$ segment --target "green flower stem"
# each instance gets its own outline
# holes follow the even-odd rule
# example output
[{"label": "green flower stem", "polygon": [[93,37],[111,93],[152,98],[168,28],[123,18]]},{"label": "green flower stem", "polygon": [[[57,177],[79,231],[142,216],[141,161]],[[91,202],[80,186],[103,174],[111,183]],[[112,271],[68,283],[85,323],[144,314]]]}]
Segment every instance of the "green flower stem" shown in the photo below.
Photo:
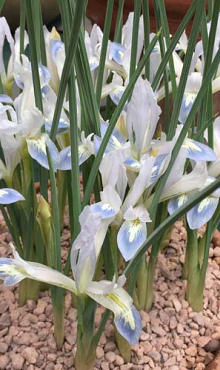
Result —
[{"label": "green flower stem", "polygon": [[116,42],[121,43],[122,34],[123,18],[124,0],[119,0],[117,16],[116,21],[115,27],[114,40]]},{"label": "green flower stem", "polygon": [[147,256],[143,255],[138,266],[137,277],[136,286],[136,290],[135,294],[136,300],[135,304],[138,309],[141,310],[145,308],[146,299],[146,295],[147,275],[147,268],[146,257]]},{"label": "green flower stem", "polygon": [[94,368],[96,357],[96,347],[95,342],[93,342],[94,321],[94,317],[96,308],[96,303],[90,299],[86,299],[82,296],[78,296],[77,299],[78,323],[77,328],[77,350],[75,360],[75,366],[76,370],[93,370]]},{"label": "green flower stem", "polygon": [[107,50],[109,39],[110,32],[111,28],[112,17],[114,4],[114,0],[108,0],[107,5],[105,22],[104,27],[102,43],[100,60],[99,65],[97,81],[96,92],[97,105],[100,106],[102,88],[104,73],[106,57]]},{"label": "green flower stem", "polygon": [[[53,236],[53,244],[54,242],[53,248],[54,254],[53,252],[54,257],[52,262],[54,266],[58,271],[62,271],[61,260],[60,230],[60,220],[58,200],[56,187],[56,183],[53,165],[50,153],[47,147],[47,154],[49,166],[49,170],[51,183],[52,210],[52,223],[51,228],[52,228],[51,232]],[[57,346],[60,349],[62,346],[64,338],[64,291],[62,288],[53,286],[51,290],[52,300],[54,315],[54,333]]]},{"label": "green flower stem", "polygon": [[142,0],[136,0],[134,3],[134,15],[133,22],[132,39],[131,50],[132,50],[130,62],[130,72],[129,79],[132,76],[136,68],[137,61],[137,57],[138,39],[139,28],[140,14],[141,10]]},{"label": "green flower stem", "polygon": [[[143,16],[144,28],[144,49],[146,50],[148,47],[150,43],[150,24],[149,5],[149,0],[144,0],[142,3]],[[146,60],[145,71],[145,76],[149,81],[150,75],[150,58],[148,58],[147,62]]]}]

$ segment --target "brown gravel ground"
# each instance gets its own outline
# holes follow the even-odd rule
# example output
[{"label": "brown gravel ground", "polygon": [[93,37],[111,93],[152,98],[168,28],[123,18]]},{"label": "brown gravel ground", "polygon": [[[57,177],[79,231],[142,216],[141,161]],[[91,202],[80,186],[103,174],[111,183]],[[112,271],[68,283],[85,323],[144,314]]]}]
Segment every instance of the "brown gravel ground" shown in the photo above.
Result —
[{"label": "brown gravel ground", "polygon": [[[155,300],[153,308],[149,313],[141,312],[143,328],[139,344],[132,347],[132,356],[131,363],[125,364],[115,344],[113,326],[111,320],[108,321],[97,350],[97,358],[95,368],[105,370],[111,369],[158,370],[180,370],[191,369],[202,370],[212,361],[220,347],[220,238],[217,232],[211,245],[204,300],[204,307],[203,312],[197,313],[192,310],[184,298],[186,282],[180,279],[185,249],[186,233],[180,220],[176,225],[169,245],[163,254],[160,254],[157,266],[155,285]],[[25,370],[73,370],[76,338],[77,312],[71,305],[71,295],[67,292],[65,300],[65,341],[61,351],[57,351],[53,333],[53,318],[51,300],[48,292],[41,293],[37,303],[31,300],[23,307],[19,307],[17,302],[18,294],[17,287],[5,287],[0,281],[0,369]],[[7,256],[10,252],[8,245],[10,238],[1,217],[0,222],[0,256]],[[62,240],[62,256],[65,261],[69,244],[69,229],[64,229]],[[99,306],[96,317],[96,326],[104,310]],[[218,369],[216,366],[211,369]]]}]

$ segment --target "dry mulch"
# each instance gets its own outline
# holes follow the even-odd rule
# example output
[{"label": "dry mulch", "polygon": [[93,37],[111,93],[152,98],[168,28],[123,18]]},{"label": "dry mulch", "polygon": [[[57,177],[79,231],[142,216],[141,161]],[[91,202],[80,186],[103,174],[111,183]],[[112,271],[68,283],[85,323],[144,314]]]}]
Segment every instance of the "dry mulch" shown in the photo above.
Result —
[{"label": "dry mulch", "polygon": [[[132,354],[131,363],[125,364],[115,345],[113,323],[109,320],[98,347],[95,369],[146,370],[154,369],[177,370],[193,369],[202,370],[213,360],[220,346],[220,238],[217,231],[211,245],[204,300],[204,307],[203,312],[197,313],[192,310],[184,298],[186,282],[181,277],[186,239],[186,233],[180,220],[175,227],[170,244],[159,257],[156,274],[155,287],[155,301],[152,310],[148,313],[141,311],[143,329],[139,344],[132,347]],[[71,294],[67,292],[65,300],[65,341],[61,351],[57,350],[53,334],[54,329],[52,307],[49,292],[41,293],[37,303],[31,300],[23,307],[17,307],[18,287],[6,287],[0,283],[0,369],[25,370],[73,370],[76,338],[77,314],[76,310],[71,307]],[[0,256],[8,256],[10,236],[7,232],[4,221],[0,218]],[[65,261],[69,244],[69,231],[65,227],[62,238],[62,256]],[[96,325],[99,323],[103,310],[98,306],[96,318]],[[216,366],[211,369],[218,369]]]}]

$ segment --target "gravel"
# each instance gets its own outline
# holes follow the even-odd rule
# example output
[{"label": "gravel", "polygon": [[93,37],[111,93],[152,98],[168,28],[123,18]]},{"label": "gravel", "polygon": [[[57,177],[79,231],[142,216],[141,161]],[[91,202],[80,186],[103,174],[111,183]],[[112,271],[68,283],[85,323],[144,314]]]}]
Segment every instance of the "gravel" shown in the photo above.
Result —
[{"label": "gravel", "polygon": [[[155,304],[149,313],[141,311],[143,327],[139,344],[132,347],[130,363],[125,363],[116,346],[112,321],[108,320],[105,331],[101,337],[100,343],[96,351],[96,359],[95,369],[146,370],[182,370],[191,369],[202,370],[212,361],[220,347],[220,261],[219,257],[220,243],[220,236],[216,231],[211,245],[204,298],[204,310],[199,313],[193,312],[185,299],[185,292],[186,282],[181,279],[181,268],[185,250],[186,234],[181,221],[178,221],[174,230],[170,244],[160,256],[157,265],[154,288],[155,292]],[[23,308],[18,307],[18,287],[5,287],[0,281],[0,369],[13,370],[74,370],[74,355],[76,351],[76,337],[77,311],[71,307],[71,294],[67,292],[65,300],[65,341],[61,351],[57,350],[53,334],[54,330],[52,312],[51,298],[48,291],[41,293],[37,302],[29,300]],[[7,256],[8,246],[8,234],[5,232],[0,235],[0,253],[2,257]],[[65,261],[69,240],[69,231],[64,229],[62,256]],[[95,325],[97,326],[104,311],[102,307],[98,307]],[[0,223],[4,225],[4,221],[0,220]]]}]

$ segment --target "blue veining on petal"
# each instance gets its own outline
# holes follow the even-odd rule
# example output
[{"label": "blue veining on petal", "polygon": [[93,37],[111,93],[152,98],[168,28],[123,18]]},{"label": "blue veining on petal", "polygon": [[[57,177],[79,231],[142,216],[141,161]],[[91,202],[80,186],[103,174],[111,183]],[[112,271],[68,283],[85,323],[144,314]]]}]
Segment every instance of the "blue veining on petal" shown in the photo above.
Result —
[{"label": "blue veining on petal", "polygon": [[13,104],[13,101],[8,95],[4,94],[0,94],[0,102],[3,103],[9,104]]},{"label": "blue veining on petal", "polygon": [[196,161],[214,161],[216,160],[216,156],[213,150],[208,146],[204,144],[191,139],[186,139],[183,144],[183,148],[187,148],[187,158],[192,159]]},{"label": "blue veining on petal", "polygon": [[60,161],[58,167],[58,169],[63,170],[70,170],[71,168],[71,147],[69,146],[65,148],[59,153],[60,155]]},{"label": "blue veining on petal", "polygon": [[189,197],[188,195],[184,194],[181,195],[177,197],[171,198],[168,204],[168,211],[171,216],[175,211],[176,211],[184,204],[188,201]]},{"label": "blue veining on petal", "polygon": [[22,201],[25,200],[25,199],[22,194],[21,194],[17,191],[14,189],[7,188],[4,188],[0,189],[0,204],[9,204],[14,203],[18,201]]},{"label": "blue veining on petal", "polygon": [[43,66],[40,62],[38,65],[38,67],[40,76],[44,77],[43,78],[43,80],[44,84],[48,84],[51,78],[51,75],[47,67]]},{"label": "blue veining on petal", "polygon": [[112,42],[110,46],[110,55],[114,61],[121,65],[123,60],[124,55],[126,48],[121,44],[116,42]]},{"label": "blue veining on petal", "polygon": [[90,207],[90,211],[91,209],[92,213],[101,213],[103,219],[109,218],[115,216],[118,212],[110,205],[112,204],[99,202],[94,204],[93,203]]},{"label": "blue veining on petal", "polygon": [[42,134],[40,137],[28,139],[27,140],[28,151],[31,157],[37,161],[41,166],[47,169],[49,169],[48,159],[47,156],[46,146],[47,144],[50,153],[54,168],[55,172],[56,171],[59,165],[60,160],[58,151],[56,146],[52,141],[47,134]]},{"label": "blue veining on petal", "polygon": [[140,170],[140,166],[141,168],[140,162],[136,160],[135,159],[130,157],[131,158],[129,158],[124,162],[124,166],[125,165],[127,169],[137,172],[141,171]]},{"label": "blue veining on petal", "polygon": [[[19,282],[25,278],[26,277],[21,274],[17,274],[19,275],[13,275],[7,276],[4,280],[4,285],[8,286],[12,286],[19,283]],[[0,276],[1,278],[1,274]]]},{"label": "blue veining on petal", "polygon": [[[66,120],[61,119],[58,124],[57,130],[57,134],[63,134],[69,132],[70,128],[70,126],[69,122],[65,121]],[[49,134],[51,130],[52,125],[52,121],[48,120],[46,120],[45,125],[45,129],[46,133],[48,133]]]},{"label": "blue veining on petal", "polygon": [[146,224],[139,221],[140,220],[131,221],[125,220],[120,228],[118,233],[117,236],[117,241],[118,247],[121,253],[125,260],[126,261],[130,261],[128,260],[132,259],[135,254],[139,249],[146,239]]},{"label": "blue veining on petal", "polygon": [[185,123],[191,109],[196,97],[196,94],[193,94],[185,92],[183,96],[183,99],[181,105],[180,112],[178,120],[183,124]]},{"label": "blue veining on petal", "polygon": [[133,305],[132,304],[131,309],[131,310],[135,325],[134,329],[131,328],[129,323],[124,316],[114,317],[114,322],[119,333],[132,345],[136,345],[139,341],[140,336],[142,328],[142,323],[141,318],[139,313]]},{"label": "blue veining on petal", "polygon": [[64,45],[62,41],[53,39],[50,42],[50,43],[52,58],[55,60],[56,59],[58,50],[63,49],[64,52]]},{"label": "blue veining on petal", "polygon": [[190,210],[187,213],[187,219],[190,229],[197,229],[204,225],[204,224],[210,220],[214,213],[218,205],[219,199],[210,196],[204,199],[195,206]]},{"label": "blue veining on petal", "polygon": [[[122,97],[125,90],[125,87],[123,86],[117,86],[117,88],[116,86],[110,94],[110,97],[115,105],[119,105],[118,104],[120,101]],[[128,110],[127,109],[127,104],[126,102],[123,108],[124,111]]]},{"label": "blue veining on petal", "polygon": [[165,155],[160,155],[156,157],[154,165],[152,169],[150,177],[147,184],[147,187],[153,184],[158,178],[159,172],[162,165],[164,161],[167,157],[167,154],[163,154]]}]

